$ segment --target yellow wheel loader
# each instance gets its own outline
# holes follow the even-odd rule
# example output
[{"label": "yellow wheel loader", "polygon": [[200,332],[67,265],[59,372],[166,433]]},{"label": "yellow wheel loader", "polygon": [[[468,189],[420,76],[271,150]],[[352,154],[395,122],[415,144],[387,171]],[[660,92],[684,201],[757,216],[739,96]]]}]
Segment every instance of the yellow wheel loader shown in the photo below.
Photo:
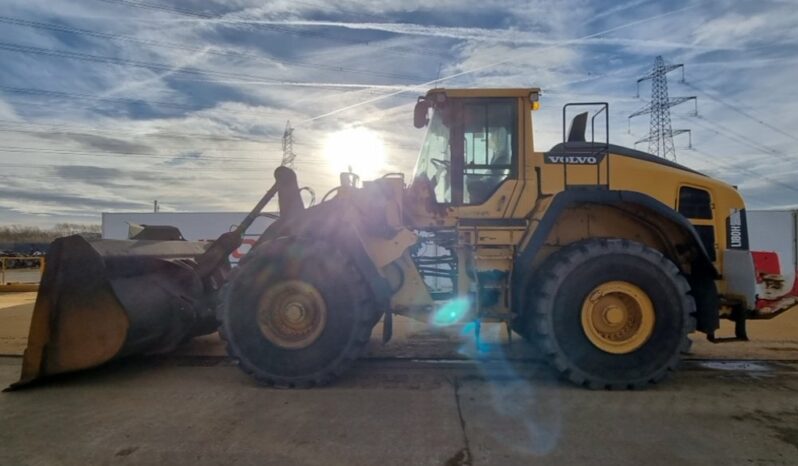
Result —
[{"label": "yellow wheel loader", "polygon": [[[678,164],[642,152],[610,144],[607,103],[567,104],[563,109],[563,141],[544,153],[533,151],[532,112],[539,107],[539,89],[433,89],[417,100],[414,125],[427,131],[412,178],[397,174],[361,183],[353,173],[341,174],[341,183],[320,204],[306,208],[300,198],[296,175],[288,167],[275,170],[276,182],[240,226],[211,244],[183,241],[179,232],[164,228],[142,232],[134,241],[85,241],[77,236],[59,239],[50,247],[18,387],[46,376],[87,368],[125,355],[169,351],[190,337],[219,330],[231,357],[260,383],[285,387],[324,385],[339,376],[362,352],[376,323],[383,318],[384,341],[390,339],[394,313],[439,325],[468,322],[503,322],[537,348],[563,377],[588,388],[636,388],[660,381],[676,368],[681,355],[690,347],[689,333],[698,330],[714,341],[721,317],[737,322],[735,339],[745,339],[745,319],[775,317],[796,301],[758,311],[755,270],[748,244],[744,202],[735,188]],[[237,267],[231,270],[226,258],[241,242],[241,235],[276,194],[281,212]]]}]

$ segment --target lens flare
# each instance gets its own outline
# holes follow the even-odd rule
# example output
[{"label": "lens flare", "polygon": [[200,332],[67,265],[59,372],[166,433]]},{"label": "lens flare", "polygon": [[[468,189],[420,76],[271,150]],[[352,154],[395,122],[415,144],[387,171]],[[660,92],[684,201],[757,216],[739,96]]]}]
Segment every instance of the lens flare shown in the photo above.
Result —
[{"label": "lens flare", "polygon": [[456,298],[449,301],[433,313],[431,321],[433,325],[441,327],[450,326],[459,323],[467,314],[471,306],[469,298],[462,297],[460,298]]},{"label": "lens flare", "polygon": [[[468,323],[461,329],[460,336],[463,342],[458,352],[462,356],[472,360],[480,375],[480,383],[487,385],[487,395],[477,400],[470,399],[476,405],[470,409],[484,409],[490,414],[486,417],[508,428],[500,431],[485,429],[483,434],[513,451],[529,456],[546,456],[556,448],[561,438],[563,419],[560,391],[550,389],[551,384],[556,384],[556,378],[548,371],[524,364],[519,365],[518,356],[506,343],[502,344],[503,329],[501,324],[483,324],[480,331],[482,342],[475,341],[475,323]],[[461,381],[466,387],[471,381]]]}]

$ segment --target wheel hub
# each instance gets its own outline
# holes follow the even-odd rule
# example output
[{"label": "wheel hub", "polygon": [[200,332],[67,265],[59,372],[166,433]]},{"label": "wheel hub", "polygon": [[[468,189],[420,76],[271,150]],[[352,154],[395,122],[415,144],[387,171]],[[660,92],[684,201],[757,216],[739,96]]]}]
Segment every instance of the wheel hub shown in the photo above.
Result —
[{"label": "wheel hub", "polygon": [[606,321],[612,325],[616,325],[621,323],[625,317],[624,311],[618,307],[613,305],[611,305],[606,308],[605,312],[605,316]]},{"label": "wheel hub", "polygon": [[581,314],[581,321],[584,332],[593,345],[606,352],[614,354],[624,354],[632,352],[642,346],[650,337],[653,331],[655,319],[655,314],[653,304],[645,292],[635,285],[624,281],[610,281],[602,284],[593,289],[588,295],[583,304]]},{"label": "wheel hub", "polygon": [[278,283],[270,287],[262,296],[259,302],[257,317],[258,325],[264,337],[277,346],[288,349],[299,349],[307,347],[317,340],[326,326],[327,314],[327,309],[323,298],[316,288],[305,282],[298,280],[291,280]]}]

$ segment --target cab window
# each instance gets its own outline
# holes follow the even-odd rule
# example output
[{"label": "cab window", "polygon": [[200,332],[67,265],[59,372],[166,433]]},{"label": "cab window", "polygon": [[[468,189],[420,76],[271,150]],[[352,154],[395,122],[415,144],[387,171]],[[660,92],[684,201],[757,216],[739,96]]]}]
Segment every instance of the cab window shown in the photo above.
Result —
[{"label": "cab window", "polygon": [[463,153],[464,157],[463,174],[463,204],[479,204],[485,202],[504,180],[514,176],[517,142],[516,100],[509,99],[505,101],[476,102],[463,104]]},{"label": "cab window", "polygon": [[424,176],[430,183],[435,195],[436,202],[449,205],[452,201],[451,180],[451,161],[450,130],[444,123],[441,112],[435,112],[429,124],[414,172],[413,179],[415,180],[420,176]]}]

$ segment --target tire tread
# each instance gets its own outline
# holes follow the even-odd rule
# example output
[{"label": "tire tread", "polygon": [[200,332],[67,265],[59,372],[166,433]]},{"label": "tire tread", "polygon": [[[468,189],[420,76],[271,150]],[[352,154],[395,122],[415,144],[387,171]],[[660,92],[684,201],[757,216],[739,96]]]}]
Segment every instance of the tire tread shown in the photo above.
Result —
[{"label": "tire tread", "polygon": [[[593,389],[619,390],[624,389],[640,389],[663,380],[677,370],[681,354],[688,351],[692,343],[688,334],[696,329],[696,306],[688,282],[677,266],[660,252],[637,242],[624,239],[589,239],[568,246],[556,253],[544,263],[539,276],[543,277],[533,290],[528,311],[531,311],[531,325],[527,326],[531,338],[536,341],[553,368],[564,378],[577,385]],[[667,274],[678,289],[684,315],[682,321],[679,350],[675,352],[663,367],[643,380],[621,383],[608,380],[586,373],[569,363],[568,358],[560,351],[554,336],[546,322],[546,301],[556,298],[558,284],[562,277],[568,273],[576,266],[594,255],[603,255],[611,252],[622,252],[641,257],[658,266]]]},{"label": "tire tread", "polygon": [[[356,323],[355,333],[339,358],[335,359],[332,364],[315,373],[290,378],[266,374],[240,354],[226,326],[229,300],[227,295],[235,279],[241,272],[241,267],[234,268],[227,283],[222,290],[223,298],[217,310],[217,318],[219,322],[219,334],[225,345],[226,351],[231,360],[245,373],[253,378],[258,384],[270,387],[287,389],[320,387],[330,384],[348,370],[363,353],[370,339],[372,329],[374,302],[364,278],[351,261],[342,251],[332,251],[348,273],[340,275],[348,280],[348,287],[356,292],[359,318]],[[303,247],[303,251],[308,251],[310,256],[319,255],[330,256],[330,247],[320,241],[313,241]],[[265,255],[269,256],[269,251],[265,250]],[[302,241],[296,238],[289,241]]]}]

